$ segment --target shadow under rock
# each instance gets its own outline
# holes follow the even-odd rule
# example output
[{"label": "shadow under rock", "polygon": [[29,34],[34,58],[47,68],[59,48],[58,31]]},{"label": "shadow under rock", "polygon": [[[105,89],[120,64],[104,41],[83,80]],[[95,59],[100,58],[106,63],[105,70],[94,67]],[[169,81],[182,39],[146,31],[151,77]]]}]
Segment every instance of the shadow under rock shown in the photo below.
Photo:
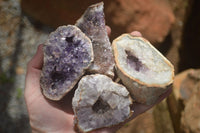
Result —
[{"label": "shadow under rock", "polygon": [[183,31],[182,38],[182,44],[180,50],[179,49],[180,55],[179,70],[180,72],[187,69],[192,68],[200,68],[200,60],[199,62],[200,54],[200,30],[199,26],[200,22],[200,13],[199,15],[200,1],[198,0],[191,0],[188,5],[187,11],[185,19]]},{"label": "shadow under rock", "polygon": [[169,33],[166,37],[164,41],[159,45],[158,50],[164,55],[166,55],[168,51],[169,51],[172,46],[173,42],[171,33]]}]

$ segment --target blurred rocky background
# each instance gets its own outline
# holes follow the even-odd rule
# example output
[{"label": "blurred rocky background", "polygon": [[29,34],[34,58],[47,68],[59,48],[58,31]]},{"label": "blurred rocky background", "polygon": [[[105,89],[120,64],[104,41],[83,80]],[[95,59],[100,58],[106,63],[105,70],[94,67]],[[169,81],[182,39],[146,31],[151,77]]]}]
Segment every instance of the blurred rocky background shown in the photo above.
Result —
[{"label": "blurred rocky background", "polygon": [[[165,100],[153,108],[134,119],[118,131],[118,133],[200,133],[200,15],[199,11],[200,7],[200,0],[111,0],[104,0],[105,8],[106,22],[112,29],[111,41],[116,37],[123,33],[138,30],[157,48],[172,62],[175,67],[175,71],[176,75],[172,94]],[[88,6],[102,0],[85,0],[83,1],[77,0],[0,0],[0,133],[27,133],[31,132],[23,95],[24,93],[24,83],[27,63],[35,53],[38,45],[44,42],[50,32],[60,25],[74,24]]]}]

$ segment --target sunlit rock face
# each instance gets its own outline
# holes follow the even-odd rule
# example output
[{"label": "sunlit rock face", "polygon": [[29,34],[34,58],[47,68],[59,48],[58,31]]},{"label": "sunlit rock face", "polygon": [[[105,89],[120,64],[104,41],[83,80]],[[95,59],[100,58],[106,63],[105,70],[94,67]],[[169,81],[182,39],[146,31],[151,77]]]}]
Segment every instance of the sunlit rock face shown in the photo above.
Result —
[{"label": "sunlit rock face", "polygon": [[93,50],[91,42],[89,38],[83,33],[82,33],[80,29],[75,26],[69,25],[67,26],[62,26],[58,27],[55,31],[50,34],[48,39],[44,45],[43,49],[44,53],[44,65],[43,65],[41,77],[40,82],[43,93],[47,98],[54,100],[60,100],[65,94],[71,90],[78,81],[80,77],[84,74],[86,68],[87,69],[88,68],[93,60]]},{"label": "sunlit rock face", "polygon": [[99,128],[112,126],[124,121],[128,118],[129,118],[131,112],[130,109],[130,105],[132,102],[129,96],[129,93],[125,87],[112,81],[111,78],[108,77],[104,75],[98,74],[94,74],[96,75],[88,75],[82,78],[79,83],[74,96],[72,104],[75,115],[75,124],[79,131],[87,132]]},{"label": "sunlit rock face", "polygon": [[77,21],[76,26],[78,26],[91,40],[93,45],[94,55],[94,63],[90,66],[89,71],[92,73],[98,73],[107,75],[111,77],[114,77],[113,69],[114,67],[114,61],[112,51],[111,44],[108,37],[107,32],[105,25],[105,22],[103,8],[103,4],[102,2],[90,6],[85,12],[81,18]]}]

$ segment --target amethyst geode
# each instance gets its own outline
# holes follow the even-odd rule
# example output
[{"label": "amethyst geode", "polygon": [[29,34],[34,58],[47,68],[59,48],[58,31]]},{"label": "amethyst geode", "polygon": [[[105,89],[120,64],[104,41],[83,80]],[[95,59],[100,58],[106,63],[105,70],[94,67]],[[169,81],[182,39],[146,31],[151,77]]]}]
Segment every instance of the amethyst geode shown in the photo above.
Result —
[{"label": "amethyst geode", "polygon": [[40,82],[41,87],[44,95],[48,98],[52,100],[59,100],[68,92],[73,88],[85,71],[90,65],[93,60],[93,51],[92,44],[89,38],[78,28],[75,26],[69,25],[67,26],[62,26],[58,27],[55,31],[50,34],[48,39],[44,45],[43,49],[44,53],[44,64],[42,70]]},{"label": "amethyst geode", "polygon": [[75,92],[72,102],[73,109],[74,111],[74,115],[75,121],[74,121],[76,129],[81,132],[88,132],[97,129],[105,127],[110,127],[118,124],[128,119],[132,114],[130,107],[132,103],[129,93],[125,87],[119,84],[112,81],[112,79],[105,75],[97,74],[93,74],[95,75],[88,75],[83,77],[78,84],[78,87]]},{"label": "amethyst geode", "polygon": [[94,61],[90,67],[89,70],[89,72],[93,73],[97,73],[104,74],[112,78],[114,77],[113,68],[114,70],[114,59],[111,46],[107,32],[106,28],[105,23],[103,8],[103,2],[101,2],[96,4],[95,4],[88,7],[88,8],[80,19],[77,21],[76,26],[78,27],[91,39],[93,47],[94,53]]}]

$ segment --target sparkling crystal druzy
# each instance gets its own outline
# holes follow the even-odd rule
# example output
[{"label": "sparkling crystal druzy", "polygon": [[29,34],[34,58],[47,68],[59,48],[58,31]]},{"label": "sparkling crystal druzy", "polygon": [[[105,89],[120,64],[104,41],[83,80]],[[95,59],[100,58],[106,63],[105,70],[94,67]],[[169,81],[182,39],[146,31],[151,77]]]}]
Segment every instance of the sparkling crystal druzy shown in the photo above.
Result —
[{"label": "sparkling crystal druzy", "polygon": [[58,27],[55,31],[50,34],[48,39],[44,45],[43,49],[44,53],[44,63],[41,76],[40,83],[43,93],[47,98],[54,100],[59,100],[68,92],[73,88],[78,81],[80,77],[84,74],[85,69],[87,69],[90,65],[93,60],[93,51],[92,44],[89,38],[78,28],[75,26],[70,25],[66,26],[62,26]]},{"label": "sparkling crystal druzy", "polygon": [[103,8],[103,2],[89,6],[81,18],[77,21],[76,26],[78,26],[91,40],[93,45],[94,55],[94,63],[90,66],[89,71],[92,73],[99,73],[107,75],[111,77],[114,77],[113,69],[114,67],[114,58],[112,52],[111,44],[108,37],[106,28],[105,23]]},{"label": "sparkling crystal druzy", "polygon": [[130,96],[129,98],[129,93],[124,86],[121,85],[114,82],[107,76],[99,74],[94,74],[96,75],[88,75],[82,78],[79,83],[77,88],[72,102],[73,108],[75,115],[75,124],[79,131],[86,132],[99,128],[113,126],[125,121],[126,119],[130,117],[131,113],[130,109],[130,105],[132,102]]}]

